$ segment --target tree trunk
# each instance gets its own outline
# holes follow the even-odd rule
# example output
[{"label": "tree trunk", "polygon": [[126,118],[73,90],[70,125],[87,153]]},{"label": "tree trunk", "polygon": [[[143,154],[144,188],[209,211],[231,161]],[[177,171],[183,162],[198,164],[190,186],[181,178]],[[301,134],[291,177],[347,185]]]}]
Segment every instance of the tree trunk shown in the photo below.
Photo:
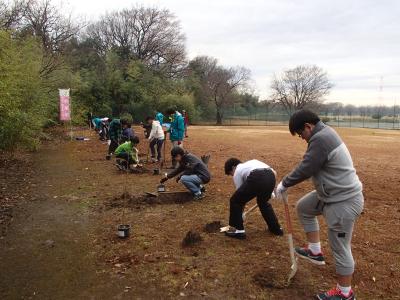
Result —
[{"label": "tree trunk", "polygon": [[217,109],[216,120],[216,125],[222,125],[222,121],[223,117],[220,111]]}]

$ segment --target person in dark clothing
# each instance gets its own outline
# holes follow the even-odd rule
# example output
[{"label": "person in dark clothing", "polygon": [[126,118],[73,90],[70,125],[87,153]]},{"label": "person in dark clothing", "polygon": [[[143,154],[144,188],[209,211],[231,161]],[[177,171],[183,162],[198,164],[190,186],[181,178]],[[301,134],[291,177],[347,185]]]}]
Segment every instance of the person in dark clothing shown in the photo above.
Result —
[{"label": "person in dark clothing", "polygon": [[207,167],[201,159],[192,154],[187,152],[182,148],[176,145],[171,151],[171,156],[179,163],[179,167],[175,169],[164,177],[160,182],[163,183],[172,178],[178,175],[176,179],[177,182],[181,182],[193,195],[195,200],[199,200],[204,198],[205,189],[203,185],[208,183],[211,179],[211,175]]},{"label": "person in dark clothing", "polygon": [[232,175],[236,189],[230,200],[230,212],[229,223],[230,229],[225,234],[230,237],[242,239],[246,238],[243,222],[242,213],[247,202],[256,197],[258,206],[267,225],[270,232],[275,235],[282,236],[283,232],[271,204],[268,202],[274,190],[276,181],[276,173],[269,165],[257,160],[252,160],[242,163],[238,158],[229,158],[225,164],[225,175]]},{"label": "person in dark clothing", "polygon": [[135,132],[134,131],[131,127],[131,123],[127,120],[123,119],[124,120],[121,120],[122,127],[121,142],[122,143],[123,143],[130,140],[131,138],[135,136]]},{"label": "person in dark clothing", "polygon": [[107,137],[109,145],[108,154],[105,159],[109,160],[110,159],[112,155],[119,145],[121,136],[122,127],[121,126],[121,120],[119,119],[114,119],[110,122],[109,127],[109,129],[107,133],[108,135]]}]

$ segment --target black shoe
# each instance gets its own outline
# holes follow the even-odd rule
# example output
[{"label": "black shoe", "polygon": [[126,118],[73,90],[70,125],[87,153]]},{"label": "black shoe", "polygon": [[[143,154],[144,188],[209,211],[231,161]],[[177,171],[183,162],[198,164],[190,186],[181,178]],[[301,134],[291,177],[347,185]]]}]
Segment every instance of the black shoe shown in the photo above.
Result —
[{"label": "black shoe", "polygon": [[198,195],[194,195],[193,198],[193,199],[197,201],[198,200],[200,200],[204,198],[206,196],[204,195],[202,193]]},{"label": "black shoe", "polygon": [[325,265],[325,261],[324,257],[322,253],[316,254],[314,254],[306,247],[303,248],[297,247],[295,249],[295,254],[299,257],[307,260],[314,264],[319,265]]},{"label": "black shoe", "polygon": [[280,229],[276,229],[274,230],[268,229],[268,231],[274,235],[279,236],[283,236],[284,234],[284,232],[282,228],[278,228]]},{"label": "black shoe", "polygon": [[122,165],[118,163],[117,162],[116,166],[120,171],[124,171],[125,169],[126,168]]},{"label": "black shoe", "polygon": [[206,191],[206,190],[205,186],[202,185],[200,189],[201,193],[205,193]]},{"label": "black shoe", "polygon": [[246,234],[245,234],[244,230],[239,231],[232,227],[227,231],[225,233],[226,236],[233,238],[240,239],[242,240],[246,238]]}]

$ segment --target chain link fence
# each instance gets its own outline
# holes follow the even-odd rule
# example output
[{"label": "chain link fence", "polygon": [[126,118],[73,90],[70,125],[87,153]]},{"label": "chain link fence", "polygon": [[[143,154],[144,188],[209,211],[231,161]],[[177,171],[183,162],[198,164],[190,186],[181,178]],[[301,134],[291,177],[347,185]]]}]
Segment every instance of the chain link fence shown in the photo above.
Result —
[{"label": "chain link fence", "polygon": [[[334,127],[353,128],[389,129],[400,130],[400,120],[399,116],[386,116],[378,118],[373,118],[372,116],[348,115],[320,115],[321,119],[327,124]],[[289,121],[289,116],[285,113],[277,113],[253,113],[245,115],[243,114],[238,115],[236,114],[225,114],[223,120],[222,125],[229,126],[287,126]],[[199,122],[199,124],[210,125],[215,125],[215,120],[205,121]]]}]

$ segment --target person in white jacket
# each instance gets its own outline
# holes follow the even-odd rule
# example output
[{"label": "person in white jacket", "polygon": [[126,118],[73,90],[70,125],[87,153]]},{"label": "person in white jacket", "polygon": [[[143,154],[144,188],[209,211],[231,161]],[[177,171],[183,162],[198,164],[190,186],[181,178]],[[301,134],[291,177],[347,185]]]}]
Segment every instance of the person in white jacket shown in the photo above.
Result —
[{"label": "person in white jacket", "polygon": [[[165,138],[164,132],[162,127],[159,121],[155,120],[154,117],[150,116],[146,118],[146,122],[150,125],[152,126],[152,128],[148,139],[149,139],[150,143],[149,145],[151,152],[151,158],[153,162],[157,162],[161,160],[162,156],[162,148]],[[156,150],[157,152],[157,159],[156,156]]]}]

